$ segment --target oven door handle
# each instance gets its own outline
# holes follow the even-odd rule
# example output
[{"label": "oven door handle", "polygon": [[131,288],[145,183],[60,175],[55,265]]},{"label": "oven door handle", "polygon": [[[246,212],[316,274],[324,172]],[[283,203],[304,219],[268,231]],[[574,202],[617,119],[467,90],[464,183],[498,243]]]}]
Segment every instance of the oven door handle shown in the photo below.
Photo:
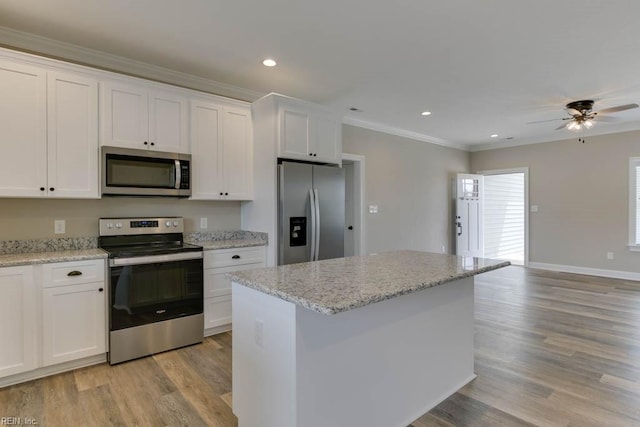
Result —
[{"label": "oven door handle", "polygon": [[184,252],[175,254],[143,256],[126,258],[115,258],[109,260],[109,267],[135,265],[159,263],[163,263],[175,261],[203,259],[203,254],[202,250],[197,252]]}]

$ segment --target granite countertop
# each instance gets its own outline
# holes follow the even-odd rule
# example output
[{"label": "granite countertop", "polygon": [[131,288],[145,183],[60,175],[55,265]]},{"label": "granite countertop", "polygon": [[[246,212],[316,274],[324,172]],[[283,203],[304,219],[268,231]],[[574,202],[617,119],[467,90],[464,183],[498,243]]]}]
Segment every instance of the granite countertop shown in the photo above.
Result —
[{"label": "granite countertop", "polygon": [[[69,238],[36,239],[26,240],[10,240],[0,241],[0,267],[4,267],[48,263],[97,259],[106,259],[109,255],[103,250],[98,247],[98,237],[73,237]],[[267,233],[238,230],[232,231],[217,231],[189,233],[185,234],[185,241],[203,246],[204,250],[259,246],[266,245],[268,241]]]},{"label": "granite countertop", "polygon": [[100,248],[94,248],[92,249],[85,249],[65,250],[45,252],[25,253],[0,254],[0,267],[18,266],[25,265],[73,261],[99,259],[106,259],[108,254]]},{"label": "granite countertop", "polygon": [[234,282],[323,314],[331,315],[450,282],[507,266],[511,263],[506,261],[404,250],[359,257],[350,257],[234,272],[226,275]]}]

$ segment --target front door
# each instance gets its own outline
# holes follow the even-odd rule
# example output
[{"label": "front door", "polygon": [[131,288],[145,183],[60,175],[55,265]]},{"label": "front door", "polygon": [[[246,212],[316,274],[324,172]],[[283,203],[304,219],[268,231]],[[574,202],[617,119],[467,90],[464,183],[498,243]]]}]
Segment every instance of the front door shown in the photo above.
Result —
[{"label": "front door", "polygon": [[483,191],[483,176],[470,174],[457,174],[456,181],[456,211],[455,222],[456,248],[456,254],[460,256],[466,256],[483,257],[483,203],[482,199]]}]

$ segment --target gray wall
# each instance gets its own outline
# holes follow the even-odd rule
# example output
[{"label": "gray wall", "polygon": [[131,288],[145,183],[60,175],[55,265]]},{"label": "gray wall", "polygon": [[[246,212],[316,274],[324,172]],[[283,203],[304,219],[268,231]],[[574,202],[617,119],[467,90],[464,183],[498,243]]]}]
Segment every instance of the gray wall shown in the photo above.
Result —
[{"label": "gray wall", "polygon": [[[585,144],[578,142],[577,136],[567,140],[471,153],[471,171],[523,167],[529,167],[529,204],[539,206],[539,211],[530,215],[530,262],[536,262],[634,272],[640,272],[640,253],[629,252],[626,247],[628,240],[628,167],[629,157],[640,156],[640,131],[601,136],[587,137]],[[607,251],[614,252],[614,260],[606,260]]]},{"label": "gray wall", "polygon": [[[451,179],[456,173],[469,171],[469,153],[414,140],[343,124],[343,153],[365,155],[366,173],[366,187],[365,191],[366,253],[385,251],[397,249],[410,249],[440,252],[443,244],[447,252],[452,253],[452,218]],[[368,214],[369,204],[378,204],[378,214]]]},{"label": "gray wall", "polygon": [[[130,198],[106,198],[98,200],[17,199],[0,199],[0,240],[29,239],[56,237],[98,236],[98,221],[99,217],[138,216],[181,216],[185,218],[186,232],[199,231],[200,217],[208,217],[208,230],[240,230],[240,202],[204,201],[193,201],[182,199]],[[54,235],[54,219],[66,219],[66,235]]]}]

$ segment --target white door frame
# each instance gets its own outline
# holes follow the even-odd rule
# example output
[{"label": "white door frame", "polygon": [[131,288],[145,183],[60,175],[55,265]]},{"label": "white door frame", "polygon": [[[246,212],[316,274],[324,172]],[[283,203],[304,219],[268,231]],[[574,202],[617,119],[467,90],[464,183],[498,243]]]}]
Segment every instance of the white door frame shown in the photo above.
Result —
[{"label": "white door frame", "polygon": [[354,162],[354,193],[353,197],[355,202],[354,205],[354,255],[359,256],[366,254],[365,227],[365,166],[365,156],[346,153],[342,153],[342,159]]},{"label": "white door frame", "polygon": [[494,175],[514,173],[524,173],[524,202],[525,237],[524,248],[525,252],[524,257],[524,268],[529,265],[529,167],[521,167],[519,168],[500,169],[492,170],[485,170],[475,172],[482,175]]}]

